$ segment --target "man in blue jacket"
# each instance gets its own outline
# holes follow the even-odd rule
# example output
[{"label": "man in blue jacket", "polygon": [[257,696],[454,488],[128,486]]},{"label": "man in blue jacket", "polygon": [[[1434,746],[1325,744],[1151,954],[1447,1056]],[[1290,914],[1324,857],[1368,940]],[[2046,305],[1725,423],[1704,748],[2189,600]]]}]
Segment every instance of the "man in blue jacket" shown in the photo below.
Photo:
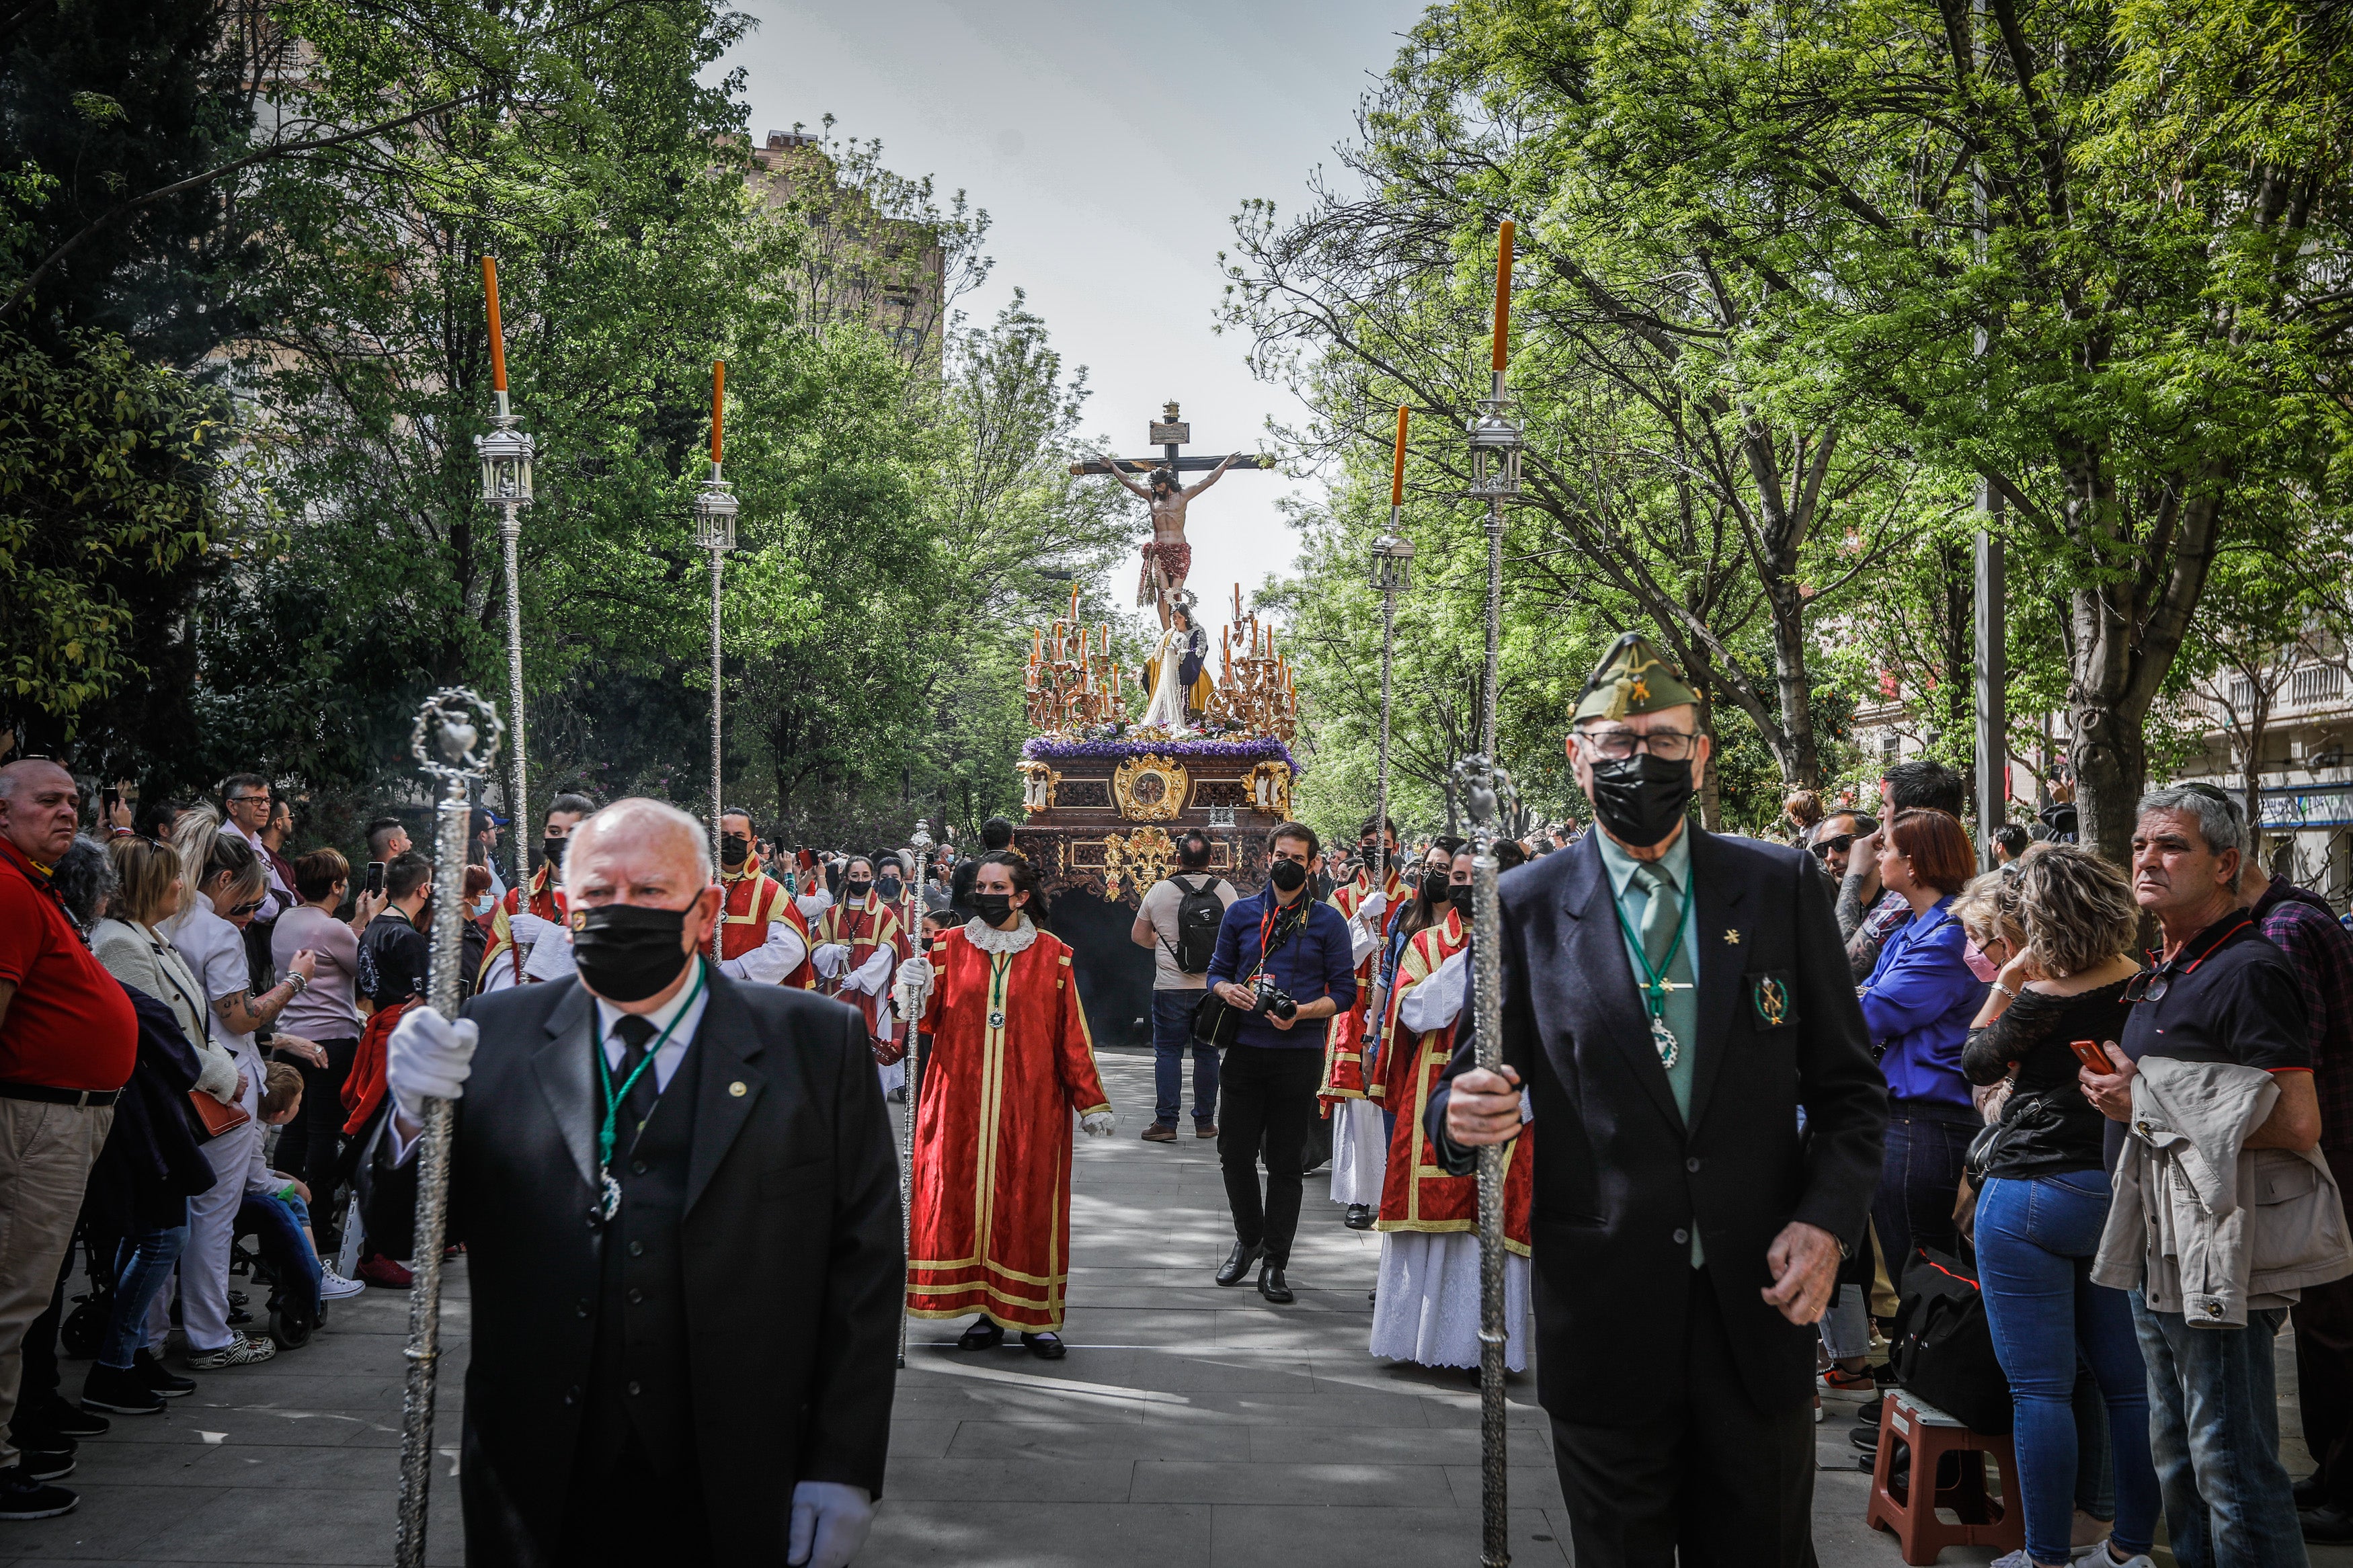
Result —
[{"label": "man in blue jacket", "polygon": [[[1313,829],[1299,822],[1279,823],[1269,835],[1270,872],[1266,888],[1227,907],[1207,979],[1215,994],[1245,1015],[1221,1067],[1220,1162],[1238,1240],[1216,1278],[1220,1286],[1239,1285],[1262,1259],[1257,1284],[1262,1298],[1281,1305],[1295,1299],[1283,1276],[1301,1205],[1303,1150],[1314,1121],[1328,1020],[1352,1005],[1356,993],[1355,963],[1347,921],[1335,910],[1308,895],[1310,879],[1321,866],[1320,843]],[[1269,1172],[1262,1200],[1256,1171],[1261,1142]],[[1261,998],[1261,978],[1279,994]]]}]

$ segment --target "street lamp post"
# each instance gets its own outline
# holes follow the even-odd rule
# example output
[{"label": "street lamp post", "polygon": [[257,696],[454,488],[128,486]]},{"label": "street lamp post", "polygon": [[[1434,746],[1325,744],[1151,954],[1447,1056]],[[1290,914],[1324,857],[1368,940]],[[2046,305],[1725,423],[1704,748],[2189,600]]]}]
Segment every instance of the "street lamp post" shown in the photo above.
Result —
[{"label": "street lamp post", "polygon": [[[722,700],[723,657],[722,595],[724,556],[735,548],[735,523],[740,503],[722,474],[724,362],[714,362],[710,469],[693,501],[697,545],[711,554],[711,641],[712,672],[711,722],[712,755],[711,836],[714,872],[721,864],[721,818],[723,811],[723,769]],[[723,921],[714,923],[712,938],[712,958],[718,962]]]},{"label": "street lamp post", "polygon": [[[1501,1069],[1501,943],[1494,838],[1510,785],[1497,762],[1497,717],[1504,505],[1519,494],[1524,434],[1512,416],[1507,381],[1509,309],[1514,225],[1504,219],[1499,232],[1491,389],[1469,431],[1472,498],[1488,502],[1485,631],[1480,754],[1463,760],[1454,771],[1472,816],[1474,861],[1472,981],[1477,1066],[1491,1072]],[[1505,1320],[1504,1205],[1505,1145],[1481,1147],[1477,1161],[1478,1232],[1480,1244],[1482,1500],[1482,1568],[1506,1568],[1510,1561],[1504,1384],[1508,1332]]]},{"label": "street lamp post", "polygon": [[511,412],[494,257],[481,258],[486,295],[494,397],[493,431],[474,440],[481,472],[481,500],[500,510],[504,587],[509,689],[506,737],[510,771],[508,788],[513,887],[524,889],[528,879],[525,751],[519,578],[520,510],[533,502],[533,438],[517,427],[520,420]]}]

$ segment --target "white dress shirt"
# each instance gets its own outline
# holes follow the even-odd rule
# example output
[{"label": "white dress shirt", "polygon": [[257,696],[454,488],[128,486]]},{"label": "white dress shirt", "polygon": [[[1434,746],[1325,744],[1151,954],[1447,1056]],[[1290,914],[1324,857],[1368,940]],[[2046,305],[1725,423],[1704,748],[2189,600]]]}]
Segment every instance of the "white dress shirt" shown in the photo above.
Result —
[{"label": "white dress shirt", "polygon": [[236,836],[248,845],[260,860],[266,875],[268,889],[263,904],[254,917],[256,921],[265,924],[275,921],[284,911],[301,902],[282,879],[268,850],[257,837],[247,832],[240,824],[232,819],[223,823],[222,830]]},{"label": "white dress shirt", "polygon": [[[709,987],[690,978],[669,1002],[643,1016],[653,1026],[658,1038],[666,1026],[671,1031],[656,1054],[652,1069],[658,1092],[667,1088],[694,1037],[707,1006]],[[622,1084],[621,1066],[627,1047],[616,1026],[626,1015],[620,1007],[600,997],[595,999],[600,1038],[616,1092]]]}]

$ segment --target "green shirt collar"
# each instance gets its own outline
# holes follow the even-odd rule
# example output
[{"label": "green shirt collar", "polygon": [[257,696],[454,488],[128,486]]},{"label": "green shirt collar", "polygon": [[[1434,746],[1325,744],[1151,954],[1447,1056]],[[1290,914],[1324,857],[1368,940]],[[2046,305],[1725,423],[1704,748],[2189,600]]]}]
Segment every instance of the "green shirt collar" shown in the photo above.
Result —
[{"label": "green shirt collar", "polygon": [[[1616,840],[1597,826],[1593,829],[1604,865],[1609,878],[1614,897],[1622,900],[1638,863]],[[1687,818],[1664,856],[1655,864],[1672,879],[1679,891],[1690,888],[1690,847],[1694,829]]]}]

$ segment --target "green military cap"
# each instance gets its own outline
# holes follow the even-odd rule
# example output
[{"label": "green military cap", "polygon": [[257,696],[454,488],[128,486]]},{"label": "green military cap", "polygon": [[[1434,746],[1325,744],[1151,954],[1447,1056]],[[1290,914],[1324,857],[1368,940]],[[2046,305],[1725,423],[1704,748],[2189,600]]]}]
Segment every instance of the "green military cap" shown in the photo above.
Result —
[{"label": "green military cap", "polygon": [[1588,679],[1570,714],[1572,725],[1589,718],[1620,719],[1698,702],[1698,696],[1685,684],[1673,666],[1641,634],[1630,632],[1620,635]]}]

